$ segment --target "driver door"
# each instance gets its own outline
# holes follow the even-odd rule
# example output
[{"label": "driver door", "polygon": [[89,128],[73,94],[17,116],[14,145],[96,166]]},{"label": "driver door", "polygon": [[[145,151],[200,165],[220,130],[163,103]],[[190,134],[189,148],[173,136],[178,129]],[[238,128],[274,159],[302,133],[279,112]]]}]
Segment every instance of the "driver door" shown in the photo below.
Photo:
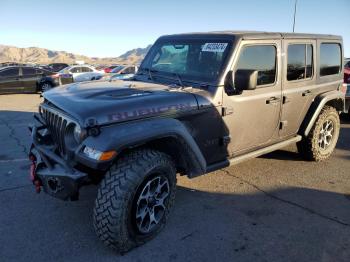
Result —
[{"label": "driver door", "polygon": [[224,92],[223,105],[225,114],[223,118],[226,128],[226,135],[228,143],[228,152],[231,157],[246,153],[275,142],[278,138],[279,125],[282,99],[281,100],[282,93],[280,76],[281,60],[279,55],[281,50],[281,40],[265,40],[255,41],[242,41],[239,47],[237,55],[234,62],[233,71],[242,70],[251,70],[258,71],[258,76],[256,89],[252,90],[244,90],[239,94],[229,95]]}]

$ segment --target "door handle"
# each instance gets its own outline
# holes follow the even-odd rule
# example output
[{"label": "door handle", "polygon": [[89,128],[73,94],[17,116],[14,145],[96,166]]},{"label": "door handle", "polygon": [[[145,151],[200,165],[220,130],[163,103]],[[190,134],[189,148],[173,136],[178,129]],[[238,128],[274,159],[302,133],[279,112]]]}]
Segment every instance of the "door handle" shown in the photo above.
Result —
[{"label": "door handle", "polygon": [[308,96],[312,94],[313,93],[309,90],[307,90],[303,92],[302,95],[302,96],[306,97],[304,96]]},{"label": "door handle", "polygon": [[279,103],[281,99],[277,97],[273,97],[269,98],[267,101],[266,99],[266,104],[274,104]]}]

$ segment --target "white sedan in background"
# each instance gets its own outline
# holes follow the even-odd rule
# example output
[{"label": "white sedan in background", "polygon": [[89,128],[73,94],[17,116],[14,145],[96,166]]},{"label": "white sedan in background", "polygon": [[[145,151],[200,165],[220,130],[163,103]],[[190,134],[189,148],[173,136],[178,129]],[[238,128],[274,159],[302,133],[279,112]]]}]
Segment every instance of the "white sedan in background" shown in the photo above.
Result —
[{"label": "white sedan in background", "polygon": [[74,65],[65,68],[58,72],[60,74],[71,74],[73,77],[74,82],[79,82],[97,80],[101,78],[104,74],[104,72],[102,71],[97,70],[93,67],[89,65]]}]

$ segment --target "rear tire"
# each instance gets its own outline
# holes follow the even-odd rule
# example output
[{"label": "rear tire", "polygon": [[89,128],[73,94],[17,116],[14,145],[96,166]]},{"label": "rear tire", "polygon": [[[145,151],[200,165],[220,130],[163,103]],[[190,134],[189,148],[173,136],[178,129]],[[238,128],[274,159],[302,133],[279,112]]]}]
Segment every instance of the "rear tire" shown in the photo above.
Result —
[{"label": "rear tire", "polygon": [[130,153],[118,160],[107,173],[101,183],[95,203],[93,215],[93,222],[96,234],[104,244],[113,248],[119,252],[124,253],[135,247],[143,244],[157,235],[164,227],[175,198],[176,182],[176,170],[173,162],[169,156],[161,152],[152,150],[139,150]]},{"label": "rear tire", "polygon": [[308,160],[315,161],[323,161],[329,158],[333,152],[335,148],[339,136],[340,126],[340,121],[338,113],[335,108],[329,106],[325,106],[322,110],[308,136],[303,138],[302,141],[298,142],[297,145],[298,150],[302,157]]}]

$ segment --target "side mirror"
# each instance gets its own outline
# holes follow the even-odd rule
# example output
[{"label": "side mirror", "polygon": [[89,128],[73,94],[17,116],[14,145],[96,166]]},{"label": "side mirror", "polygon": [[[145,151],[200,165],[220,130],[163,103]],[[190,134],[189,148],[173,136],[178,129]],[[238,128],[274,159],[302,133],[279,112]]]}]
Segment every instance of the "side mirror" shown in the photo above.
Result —
[{"label": "side mirror", "polygon": [[234,75],[233,71],[229,71],[227,75],[226,76],[224,86],[225,93],[229,96],[236,95],[238,94],[237,90],[234,85]]},{"label": "side mirror", "polygon": [[229,71],[226,77],[224,86],[226,94],[230,96],[232,95],[236,95],[241,94],[243,90],[252,90],[256,89],[258,77],[258,71],[256,70],[255,70],[242,69],[238,70],[234,73],[233,71]]},{"label": "side mirror", "polygon": [[242,91],[243,90],[255,90],[258,82],[258,72],[260,71],[254,70],[244,69],[240,69],[236,71],[234,79],[234,84],[237,89]]},{"label": "side mirror", "polygon": [[240,69],[235,72],[234,79],[234,85],[236,89],[241,91],[246,90],[255,90],[257,85],[258,77],[258,71],[256,70]]}]

